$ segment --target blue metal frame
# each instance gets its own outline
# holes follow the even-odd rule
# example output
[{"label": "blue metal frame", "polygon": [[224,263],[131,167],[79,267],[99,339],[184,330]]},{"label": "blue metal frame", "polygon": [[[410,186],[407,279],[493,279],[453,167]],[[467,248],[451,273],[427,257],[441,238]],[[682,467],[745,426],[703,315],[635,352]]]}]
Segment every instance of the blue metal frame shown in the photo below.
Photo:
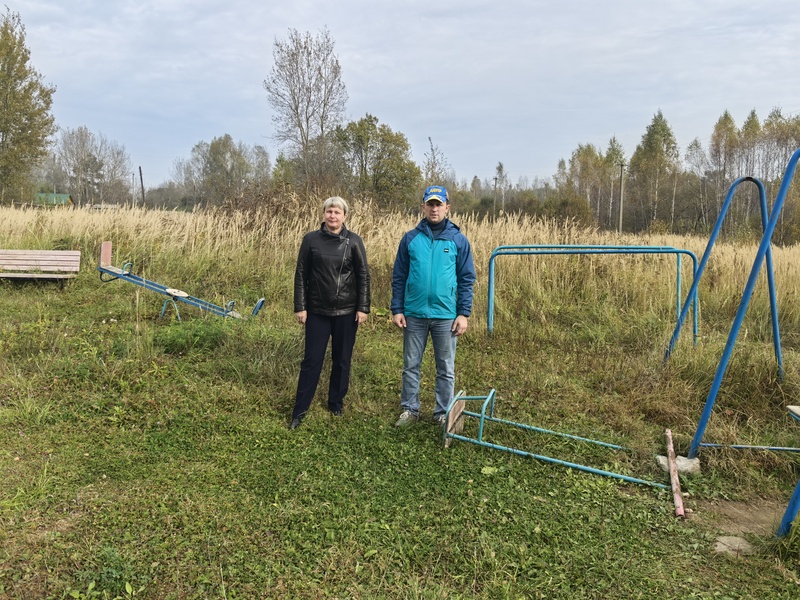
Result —
[{"label": "blue metal frame", "polygon": [[[694,344],[698,341],[698,310],[696,276],[698,268],[697,258],[691,251],[667,246],[607,245],[503,245],[495,248],[492,253],[489,262],[488,305],[487,327],[489,335],[493,334],[494,322],[495,269],[494,264],[497,257],[505,255],[541,255],[574,254],[586,255],[597,254],[676,254],[676,318],[685,313],[691,303],[693,307],[694,333]],[[692,260],[693,285],[681,312],[681,255],[688,255]]]},{"label": "blue metal frame", "polygon": [[[172,305],[179,321],[181,320],[177,305],[176,300],[222,317],[242,318],[241,314],[234,310],[234,301],[230,301],[226,306],[222,307],[196,297],[188,295],[175,295],[175,290],[169,287],[141,277],[132,273],[132,263],[125,263],[121,269],[109,265],[97,267],[101,281],[108,282],[119,279],[145,288],[152,291],[168,296],[163,305],[160,315],[163,319],[168,305]],[[266,299],[260,298],[254,307],[251,316],[256,316],[263,306]],[[112,279],[103,279],[104,274],[110,276]]]},{"label": "blue metal frame", "polygon": [[[791,497],[781,522],[776,533],[776,537],[783,537],[788,534],[800,508],[800,480],[799,480]],[[800,421],[800,415],[797,414],[796,407],[788,407],[790,416],[796,421]]]},{"label": "blue metal frame", "polygon": [[628,476],[554,458],[500,445],[483,440],[486,422],[513,426],[521,429],[560,436],[574,440],[598,445],[613,449],[628,450],[623,446],[544,429],[508,420],[494,418],[495,390],[491,389],[487,396],[465,396],[462,390],[450,402],[445,415],[445,424],[450,422],[450,413],[458,401],[482,401],[481,412],[477,413],[464,410],[462,415],[479,419],[477,439],[450,432],[445,425],[443,436],[443,441],[446,447],[448,439],[454,439],[497,450],[509,452],[517,455],[530,457],[540,461],[551,463],[598,475],[610,477],[633,483],[655,487],[661,489],[670,489],[667,485]]},{"label": "blue metal frame", "polygon": [[[768,221],[768,212],[765,188],[761,181],[752,177],[744,177],[738,179],[731,185],[714,226],[687,297],[687,303],[689,298],[696,298],[697,290],[709,258],[737,188],[742,182],[751,182],[757,185],[759,193],[762,226],[766,232]],[[768,246],[766,251],[767,273],[769,288],[773,334],[773,338],[780,379],[783,375],[783,363],[778,322],[778,313],[771,248]],[[669,358],[678,340],[683,323],[685,319],[688,305],[685,305],[678,318],[676,326],[664,357],[664,362]]]},{"label": "blue metal frame", "polygon": [[[745,314],[764,260],[768,257],[768,266],[771,267],[771,238],[773,234],[790,186],[800,155],[800,149],[795,151],[788,163],[787,168],[767,223],[744,291],[711,387],[688,454],[689,459],[696,457],[702,441],[722,380],[727,368]],[[776,352],[779,362],[780,373],[782,373],[782,360],[780,356],[780,348],[779,335],[775,335]],[[773,302],[773,334],[777,326],[776,308]],[[770,296],[774,300],[774,290],[772,278],[770,278]],[[737,180],[733,185],[737,185],[742,180]],[[773,269],[769,268],[768,276]],[[760,189],[764,186],[759,185]]]},{"label": "blue metal frame", "polygon": [[789,533],[792,525],[800,509],[800,480],[798,482],[788,504],[785,512],[776,534],[777,537],[783,537]]}]

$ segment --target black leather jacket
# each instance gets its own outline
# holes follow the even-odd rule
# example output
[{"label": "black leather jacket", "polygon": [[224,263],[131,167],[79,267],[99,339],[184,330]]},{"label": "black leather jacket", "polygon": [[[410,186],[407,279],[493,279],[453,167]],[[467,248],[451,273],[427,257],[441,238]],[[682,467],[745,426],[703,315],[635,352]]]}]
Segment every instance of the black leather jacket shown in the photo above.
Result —
[{"label": "black leather jacket", "polygon": [[343,227],[339,234],[334,234],[328,231],[323,223],[319,229],[304,235],[299,252],[295,274],[294,295],[294,312],[306,311],[326,316],[340,316],[359,312],[370,313],[370,279],[365,249],[361,237]]}]

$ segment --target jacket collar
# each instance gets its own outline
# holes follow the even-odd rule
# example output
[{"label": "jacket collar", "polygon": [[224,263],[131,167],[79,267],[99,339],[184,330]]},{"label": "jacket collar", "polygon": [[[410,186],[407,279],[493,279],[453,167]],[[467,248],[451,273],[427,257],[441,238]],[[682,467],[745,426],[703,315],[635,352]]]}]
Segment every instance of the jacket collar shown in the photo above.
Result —
[{"label": "jacket collar", "polygon": [[342,224],[342,229],[337,235],[329,231],[326,226],[324,220],[321,224],[320,229],[323,235],[339,238],[343,239],[348,237],[349,232],[345,224]]},{"label": "jacket collar", "polygon": [[[450,232],[456,232],[460,231],[460,228],[447,218],[443,219],[445,224],[441,234],[441,236],[447,235],[449,231]],[[416,228],[432,238],[432,231],[428,222],[426,218],[423,218],[418,224]]]}]

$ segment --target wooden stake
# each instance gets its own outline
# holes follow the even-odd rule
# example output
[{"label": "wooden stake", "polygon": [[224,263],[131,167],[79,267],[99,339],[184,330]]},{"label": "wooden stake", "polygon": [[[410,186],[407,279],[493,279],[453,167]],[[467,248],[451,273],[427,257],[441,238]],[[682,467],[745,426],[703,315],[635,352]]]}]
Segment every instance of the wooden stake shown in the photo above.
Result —
[{"label": "wooden stake", "polygon": [[672,434],[670,429],[666,429],[665,434],[667,449],[667,456],[672,490],[675,507],[675,513],[677,517],[685,518],[679,479],[677,470],[676,457],[673,445]]}]

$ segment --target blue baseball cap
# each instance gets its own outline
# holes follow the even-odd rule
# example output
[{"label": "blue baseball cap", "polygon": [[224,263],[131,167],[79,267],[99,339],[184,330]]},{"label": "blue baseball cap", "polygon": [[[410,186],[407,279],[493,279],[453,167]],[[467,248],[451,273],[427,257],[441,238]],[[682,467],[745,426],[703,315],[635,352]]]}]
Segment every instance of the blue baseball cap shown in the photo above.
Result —
[{"label": "blue baseball cap", "polygon": [[426,203],[431,200],[437,200],[442,203],[449,203],[449,196],[447,191],[445,187],[439,186],[430,186],[424,191],[422,202]]}]

